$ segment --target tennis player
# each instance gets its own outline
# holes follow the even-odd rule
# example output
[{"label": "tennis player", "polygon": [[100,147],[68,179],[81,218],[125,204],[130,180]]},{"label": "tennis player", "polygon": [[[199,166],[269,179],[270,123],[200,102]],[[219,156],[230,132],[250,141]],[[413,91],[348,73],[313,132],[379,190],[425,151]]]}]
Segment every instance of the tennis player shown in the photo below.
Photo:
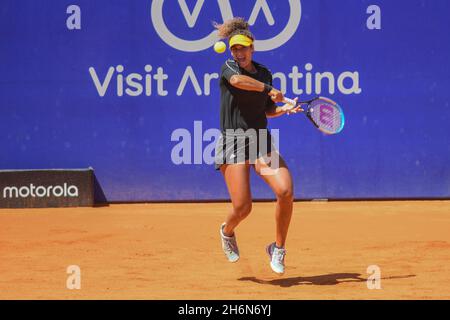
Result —
[{"label": "tennis player", "polygon": [[273,271],[278,274],[283,274],[285,269],[285,257],[286,253],[285,244],[293,208],[293,185],[291,175],[285,163],[272,143],[272,139],[267,128],[267,118],[280,116],[289,113],[295,113],[302,110],[298,107],[294,108],[290,105],[277,106],[275,103],[283,101],[283,95],[281,91],[272,87],[272,74],[265,66],[253,60],[254,48],[253,43],[255,38],[249,29],[248,23],[243,18],[234,18],[221,24],[215,24],[219,37],[228,39],[232,59],[226,60],[221,69],[220,88],[221,95],[220,120],[222,134],[216,145],[215,167],[223,174],[232,201],[232,208],[220,230],[223,251],[230,262],[236,262],[239,258],[239,249],[236,241],[235,228],[250,214],[252,207],[252,198],[250,188],[250,168],[254,169],[259,176],[268,184],[275,194],[277,199],[275,214],[276,224],[276,239],[265,248],[270,258],[270,265]]}]

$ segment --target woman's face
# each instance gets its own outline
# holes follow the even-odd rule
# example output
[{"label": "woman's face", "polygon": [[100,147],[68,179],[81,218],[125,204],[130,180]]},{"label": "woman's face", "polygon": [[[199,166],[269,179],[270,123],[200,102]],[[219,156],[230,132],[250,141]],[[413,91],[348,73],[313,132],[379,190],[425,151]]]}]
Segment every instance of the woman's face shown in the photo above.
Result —
[{"label": "woman's face", "polygon": [[248,47],[242,45],[236,44],[238,45],[234,45],[231,49],[231,53],[235,61],[238,62],[239,66],[244,69],[251,69],[252,56],[254,51],[253,45],[248,46]]}]

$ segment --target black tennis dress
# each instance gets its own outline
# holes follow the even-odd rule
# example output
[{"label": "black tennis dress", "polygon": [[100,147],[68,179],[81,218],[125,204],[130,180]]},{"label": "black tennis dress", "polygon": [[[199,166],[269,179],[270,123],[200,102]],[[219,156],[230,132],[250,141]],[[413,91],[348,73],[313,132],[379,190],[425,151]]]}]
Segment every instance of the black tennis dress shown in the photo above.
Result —
[{"label": "black tennis dress", "polygon": [[275,148],[272,143],[270,133],[267,128],[267,120],[265,112],[274,107],[274,103],[268,94],[263,92],[249,91],[244,90],[234,87],[229,83],[230,79],[233,75],[245,75],[267,84],[272,85],[272,73],[263,65],[253,61],[256,71],[255,73],[250,73],[240,67],[236,61],[229,59],[221,66],[220,87],[220,92],[221,96],[220,103],[220,128],[222,133],[217,142],[215,152],[215,169],[219,169],[222,164],[226,164],[241,163],[249,160],[253,164],[256,159],[269,153]]}]

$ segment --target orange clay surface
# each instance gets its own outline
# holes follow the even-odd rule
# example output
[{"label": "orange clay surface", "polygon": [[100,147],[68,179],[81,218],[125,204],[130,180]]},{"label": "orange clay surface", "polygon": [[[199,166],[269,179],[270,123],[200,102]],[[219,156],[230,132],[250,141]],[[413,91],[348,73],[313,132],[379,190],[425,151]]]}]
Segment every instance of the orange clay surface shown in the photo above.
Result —
[{"label": "orange clay surface", "polygon": [[[230,207],[229,203],[111,205],[107,207],[89,208],[23,209],[0,209],[0,299],[245,299],[450,299],[450,201],[383,201],[379,202],[296,202],[287,244],[286,273],[282,276],[272,274],[264,248],[275,238],[274,203],[254,203],[252,214],[236,230],[242,258],[235,264],[227,262],[221,248],[219,237],[219,227]],[[81,290],[66,289],[67,268],[72,264],[81,268]],[[381,272],[381,289],[368,290],[366,279],[371,275],[366,271],[369,265],[377,265]]]}]

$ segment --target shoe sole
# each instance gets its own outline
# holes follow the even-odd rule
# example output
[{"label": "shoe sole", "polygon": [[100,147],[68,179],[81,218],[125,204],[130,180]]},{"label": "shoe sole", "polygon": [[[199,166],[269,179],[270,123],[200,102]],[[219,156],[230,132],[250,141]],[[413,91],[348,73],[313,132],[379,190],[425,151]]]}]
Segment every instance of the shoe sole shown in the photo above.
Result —
[{"label": "shoe sole", "polygon": [[274,269],[271,263],[271,268],[273,272],[274,273],[281,276],[282,275],[286,272],[282,271],[284,272],[279,272]]}]

